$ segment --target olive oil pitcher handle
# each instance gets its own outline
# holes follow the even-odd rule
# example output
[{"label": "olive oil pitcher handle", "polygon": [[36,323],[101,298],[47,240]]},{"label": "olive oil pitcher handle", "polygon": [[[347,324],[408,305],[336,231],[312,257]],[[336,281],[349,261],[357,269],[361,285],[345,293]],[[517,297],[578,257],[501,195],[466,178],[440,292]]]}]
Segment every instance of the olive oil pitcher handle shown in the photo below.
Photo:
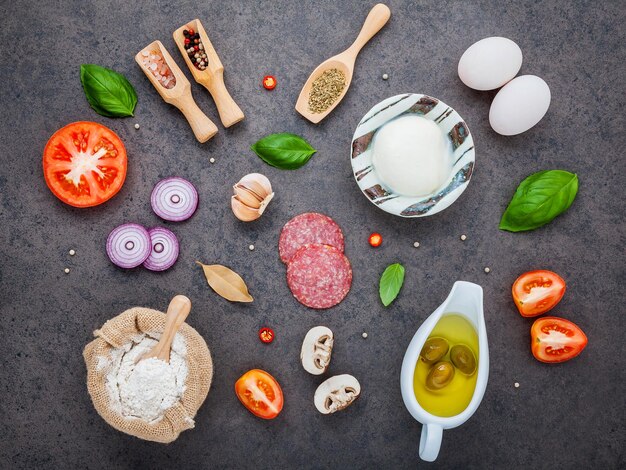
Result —
[{"label": "olive oil pitcher handle", "polygon": [[427,424],[422,425],[422,431],[420,440],[419,453],[421,459],[425,461],[432,462],[436,460],[441,446],[443,430],[442,426],[437,424]]}]

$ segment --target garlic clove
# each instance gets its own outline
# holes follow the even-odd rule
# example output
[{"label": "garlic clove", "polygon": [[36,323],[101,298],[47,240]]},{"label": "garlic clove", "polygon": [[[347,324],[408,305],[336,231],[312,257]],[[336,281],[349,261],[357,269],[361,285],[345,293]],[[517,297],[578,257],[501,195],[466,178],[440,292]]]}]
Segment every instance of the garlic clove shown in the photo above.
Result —
[{"label": "garlic clove", "polygon": [[245,176],[237,183],[233,187],[235,195],[231,198],[231,206],[234,213],[237,218],[243,221],[250,221],[255,220],[261,216],[267,206],[274,196],[269,179],[264,175],[257,173],[252,173]]},{"label": "garlic clove", "polygon": [[240,201],[236,196],[232,196],[231,201],[231,207],[234,214],[239,220],[246,222],[252,221],[257,219],[262,215],[259,209],[249,207]]},{"label": "garlic clove", "polygon": [[264,212],[266,208],[269,203],[273,198],[274,197],[274,193],[272,192],[262,201],[258,209],[259,213],[259,215],[262,215]]},{"label": "garlic clove", "polygon": [[259,209],[264,199],[264,195],[260,195],[249,189],[244,185],[238,182],[233,188],[235,195],[240,202],[251,208]]},{"label": "garlic clove", "polygon": [[262,199],[273,192],[271,184],[269,180],[265,175],[258,173],[252,173],[244,176],[238,183],[242,185],[256,194]]}]

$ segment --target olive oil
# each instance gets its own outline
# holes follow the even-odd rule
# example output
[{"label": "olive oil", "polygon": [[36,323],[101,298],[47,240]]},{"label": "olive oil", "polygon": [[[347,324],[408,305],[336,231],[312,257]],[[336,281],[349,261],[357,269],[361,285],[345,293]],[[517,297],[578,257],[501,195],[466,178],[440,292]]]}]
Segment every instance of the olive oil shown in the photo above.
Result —
[{"label": "olive oil", "polygon": [[[433,367],[433,364],[428,364],[420,357],[416,364],[413,381],[414,392],[418,402],[423,409],[434,415],[442,417],[449,417],[457,415],[467,408],[473,395],[477,379],[477,371],[468,376],[459,369],[455,370],[451,381],[443,388],[436,390],[429,390],[426,386],[426,381],[429,373]],[[478,336],[472,324],[464,316],[454,313],[450,313],[442,316],[432,331],[429,337],[444,338],[448,343],[450,348],[445,355],[438,360],[443,361],[451,361],[450,354],[453,346],[460,344],[468,346],[478,362]]]}]

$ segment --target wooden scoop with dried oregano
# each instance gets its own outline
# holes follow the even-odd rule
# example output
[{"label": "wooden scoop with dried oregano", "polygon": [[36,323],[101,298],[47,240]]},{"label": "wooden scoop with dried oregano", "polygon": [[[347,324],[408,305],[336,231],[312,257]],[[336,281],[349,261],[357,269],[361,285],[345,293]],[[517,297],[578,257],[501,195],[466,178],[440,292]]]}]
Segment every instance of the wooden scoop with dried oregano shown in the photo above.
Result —
[{"label": "wooden scoop with dried oregano", "polygon": [[309,110],[313,113],[322,113],[332,106],[335,101],[339,98],[345,87],[346,83],[346,78],[343,72],[336,68],[332,68],[323,72],[318,78],[313,81],[309,95],[308,104]]}]

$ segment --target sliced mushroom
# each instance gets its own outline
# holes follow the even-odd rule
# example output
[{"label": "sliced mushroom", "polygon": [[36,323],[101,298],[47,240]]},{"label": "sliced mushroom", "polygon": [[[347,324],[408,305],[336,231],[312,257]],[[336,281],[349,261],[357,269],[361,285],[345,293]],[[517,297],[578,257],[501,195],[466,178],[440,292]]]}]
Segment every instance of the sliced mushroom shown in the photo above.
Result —
[{"label": "sliced mushroom", "polygon": [[330,363],[334,339],[332,331],[328,328],[324,326],[317,326],[308,331],[303,342],[301,352],[301,361],[303,366],[306,371],[314,375],[321,375],[326,371]]},{"label": "sliced mushroom", "polygon": [[344,374],[331,377],[322,383],[317,389],[314,396],[314,402],[317,409],[323,414],[330,414],[343,409],[347,407],[351,404],[359,397],[361,389],[358,380],[354,377],[348,374]]}]

